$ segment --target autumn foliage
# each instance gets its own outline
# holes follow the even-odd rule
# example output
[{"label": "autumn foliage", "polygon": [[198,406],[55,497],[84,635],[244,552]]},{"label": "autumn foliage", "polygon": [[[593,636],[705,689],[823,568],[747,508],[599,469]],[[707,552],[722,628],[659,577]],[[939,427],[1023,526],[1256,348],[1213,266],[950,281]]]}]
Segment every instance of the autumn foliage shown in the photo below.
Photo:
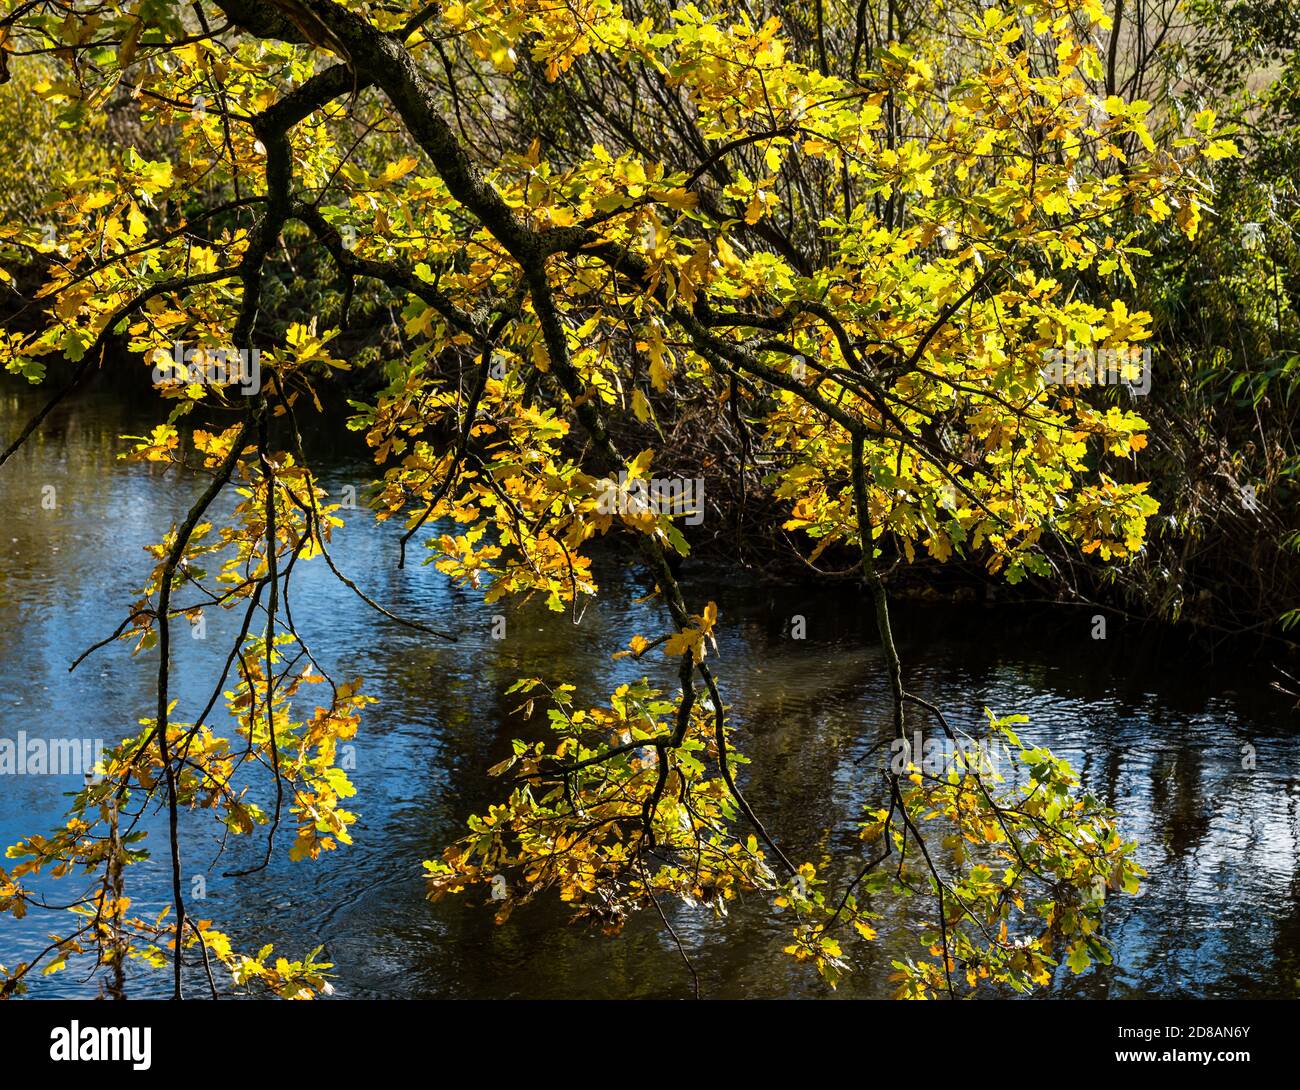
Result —
[{"label": "autumn foliage", "polygon": [[[158,385],[159,425],[123,451],[210,481],[185,523],[164,529],[117,638],[159,675],[158,696],[73,804],[66,827],[16,844],[0,877],[0,909],[21,914],[38,906],[24,882],[37,873],[66,875],[86,888],[41,968],[81,955],[167,963],[183,985],[176,943],[243,984],[305,998],[325,988],[328,965],[235,952],[229,937],[186,913],[179,885],[169,914],[140,920],[129,907],[132,821],[156,805],[223,824],[305,860],[349,843],[351,785],[335,759],[339,743],[364,729],[364,684],[326,679],[282,609],[296,564],[328,563],[333,508],[296,435],[330,386],[363,369],[379,392],[352,405],[376,464],[375,510],[408,555],[503,604],[537,597],[564,613],[599,593],[590,555],[611,534],[634,540],[662,605],[662,625],[609,650],[645,665],[646,678],[609,694],[580,694],[545,677],[518,680],[519,716],[550,727],[495,768],[501,798],[425,869],[431,899],[459,892],[490,905],[499,920],[543,894],[612,932],[635,910],[723,912],[739,898],[759,899],[789,919],[791,955],[835,984],[891,904],[918,896],[927,904],[915,957],[894,963],[899,996],[957,995],[983,985],[1024,991],[1109,956],[1098,930],[1106,891],[1135,891],[1140,874],[1114,814],[1080,790],[1069,767],[990,714],[989,730],[1017,756],[1007,777],[974,767],[874,772],[880,803],[862,814],[860,859],[822,860],[811,845],[775,844],[743,786],[743,738],[709,654],[724,617],[712,601],[686,602],[669,561],[689,551],[678,518],[634,502],[601,504],[611,477],[631,486],[654,475],[658,449],[620,449],[618,421],[655,429],[682,398],[705,399],[760,451],[788,530],[813,562],[828,548],[857,550],[880,622],[895,728],[915,712],[948,729],[940,711],[902,684],[879,569],[884,558],[974,558],[1011,580],[1050,571],[1049,539],[1117,563],[1141,550],[1155,503],[1144,484],[1105,471],[1144,449],[1144,420],[1044,377],[1050,353],[1142,348],[1151,322],[1124,299],[1141,266],[1134,219],[1196,237],[1204,211],[1197,164],[1235,153],[1210,111],[1184,119],[1181,137],[1158,146],[1148,131],[1149,104],[1106,95],[1096,35],[1109,21],[1098,0],[1036,0],[953,15],[954,34],[867,43],[848,70],[796,55],[778,18],[754,25],[739,5],[477,0],[443,6],[211,3],[204,24],[155,4],[15,4],[0,37],[18,81],[25,49],[58,61],[30,90],[74,128],[125,97],[157,152],[124,147],[106,170],[65,171],[36,219],[0,222],[9,263],[40,254],[47,319],[38,331],[0,333],[0,360],[35,383],[58,356],[85,375],[120,337],[135,367],[152,368],[179,343],[260,352],[261,390],[174,380]],[[207,708],[178,711],[167,694],[169,625],[208,609],[240,610],[244,626]],[[403,350],[350,354],[343,333],[379,299],[397,306]],[[329,289],[309,298],[286,289],[289,260],[312,261]],[[525,80],[559,112],[535,123],[516,91]],[[213,522],[212,500],[238,488],[233,517]],[[35,963],[6,968],[7,990],[24,986]],[[1114,291],[1074,291],[1081,269]],[[491,117],[519,141],[494,149]],[[855,4],[828,9],[851,33]]]}]

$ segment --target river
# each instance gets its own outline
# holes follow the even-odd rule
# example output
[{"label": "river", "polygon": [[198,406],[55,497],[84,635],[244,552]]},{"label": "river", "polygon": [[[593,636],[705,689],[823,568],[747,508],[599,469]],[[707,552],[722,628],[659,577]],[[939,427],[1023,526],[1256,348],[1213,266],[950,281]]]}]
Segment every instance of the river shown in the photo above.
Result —
[{"label": "river", "polygon": [[[617,556],[597,565],[604,593],[580,620],[533,607],[509,616],[506,640],[491,638],[495,611],[419,563],[396,569],[396,525],[376,526],[363,509],[349,512],[332,550],[341,568],[388,608],[458,632],[454,646],[434,641],[375,614],[316,562],[295,571],[292,604],[298,628],[335,676],[362,675],[373,697],[357,746],[354,844],[312,862],[290,863],[283,852],[266,872],[227,880],[220,872],[258,859],[262,842],[241,845],[209,871],[214,842],[206,816],[190,817],[183,842],[187,881],[203,876],[207,896],[189,907],[246,946],[268,942],[294,958],[322,943],[335,968],[336,995],[354,997],[687,997],[691,983],[673,943],[652,911],[612,938],[567,925],[564,907],[544,899],[497,926],[481,904],[425,901],[420,868],[501,790],[484,770],[507,754],[515,703],[502,693],[519,675],[575,684],[578,699],[598,704],[613,686],[648,668],[610,659],[633,632],[661,632],[643,580]],[[1019,734],[1070,758],[1090,789],[1120,810],[1150,877],[1137,897],[1112,898],[1104,921],[1116,963],[1054,981],[1051,995],[1104,997],[1296,996],[1300,991],[1300,734],[1293,700],[1270,690],[1271,663],[1236,656],[1208,662],[1173,638],[1110,618],[1106,640],[1093,640],[1090,611],[899,605],[894,620],[909,687],[942,706],[961,727],[978,729],[986,708],[1031,717]],[[154,422],[138,399],[93,389],[62,406],[0,474],[0,737],[118,738],[151,712],[155,663],[112,644],[69,673],[71,660],[114,629],[146,575],[146,546],[183,515],[202,483],[118,460],[122,434],[138,434]],[[749,758],[743,777],[749,798],[789,855],[816,859],[828,847],[855,859],[854,825],[864,798],[864,755],[889,729],[888,691],[870,611],[855,587],[769,588],[736,568],[686,565],[687,600],[719,602],[721,637],[716,666]],[[755,900],[720,920],[681,907],[672,914],[708,997],[814,997],[830,994],[811,972],[782,953],[790,927]],[[76,777],[0,775],[0,843],[57,826]],[[202,642],[179,630],[174,686],[182,721],[204,703],[237,619],[211,615]],[[918,952],[902,912],[882,922],[879,941],[835,995],[886,997],[890,958]],[[0,963],[11,965],[45,945],[56,921],[37,911],[20,921],[0,916]],[[160,840],[153,859],[127,871],[134,911],[155,915],[170,899]],[[325,449],[321,463],[329,490],[364,485],[372,469],[353,452]],[[95,995],[99,985],[78,965],[32,984],[36,997]],[[0,438],[6,442],[40,399],[0,386]],[[129,996],[168,995],[170,974],[131,972]],[[793,616],[805,617],[806,639],[790,638]],[[650,664],[667,688],[675,670]]]}]

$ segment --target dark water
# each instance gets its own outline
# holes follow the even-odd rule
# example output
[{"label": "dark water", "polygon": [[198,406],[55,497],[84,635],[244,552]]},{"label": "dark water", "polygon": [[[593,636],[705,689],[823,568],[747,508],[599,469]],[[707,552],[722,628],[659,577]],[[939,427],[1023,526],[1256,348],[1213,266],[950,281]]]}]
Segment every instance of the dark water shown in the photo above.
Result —
[{"label": "dark water", "polygon": [[[424,900],[420,864],[458,834],[466,817],[498,797],[485,769],[508,753],[512,680],[533,675],[578,686],[577,699],[598,704],[615,685],[648,668],[609,659],[632,633],[661,631],[637,574],[614,556],[601,565],[603,595],[580,622],[539,609],[509,615],[507,639],[490,639],[491,610],[426,566],[396,570],[396,527],[377,527],[359,510],[337,535],[334,553],[342,568],[391,609],[457,630],[457,645],[435,643],[372,612],[316,563],[298,566],[291,602],[298,628],[336,677],[361,674],[376,698],[358,739],[355,844],[308,864],[278,859],[267,872],[237,880],[220,874],[258,860],[261,842],[244,844],[209,870],[214,841],[202,814],[187,823],[185,875],[204,875],[208,897],[190,906],[248,948],[269,942],[291,957],[325,943],[341,996],[675,997],[689,995],[689,980],[670,938],[650,913],[613,939],[564,926],[565,911],[552,902],[521,909],[499,928],[484,908],[453,899],[433,906]],[[1040,614],[899,607],[895,620],[909,687],[942,706],[963,728],[979,728],[985,708],[1031,716],[1021,735],[1070,757],[1092,789],[1121,810],[1151,877],[1138,897],[1112,899],[1105,921],[1116,964],[1058,980],[1053,994],[1101,996],[1295,996],[1300,989],[1300,725],[1288,699],[1268,691],[1269,662],[1205,664],[1111,619],[1106,641],[1091,639],[1090,610]],[[202,484],[117,462],[121,433],[139,434],[146,423],[114,393],[91,394],[60,410],[0,476],[0,737],[119,737],[152,709],[155,662],[114,644],[68,674],[70,660],[116,627],[148,567],[142,548],[183,514]],[[888,730],[889,709],[873,623],[855,588],[767,590],[737,571],[687,566],[688,598],[719,601],[723,631],[717,667],[747,755],[746,792],[790,856],[817,859],[827,847],[857,859],[854,832],[870,764],[857,762]],[[828,990],[785,954],[789,926],[756,903],[739,905],[725,921],[679,909],[673,917],[709,996],[821,996]],[[0,776],[0,843],[56,826],[76,778]],[[179,719],[192,718],[206,698],[236,619],[210,614],[205,642],[180,635],[175,684]],[[901,917],[885,920],[869,961],[841,985],[839,996],[887,996],[890,958],[917,951]],[[56,920],[37,912],[22,921],[0,916],[0,963],[11,965],[44,946]],[[134,910],[156,914],[169,900],[159,840],[155,859],[127,872]],[[35,996],[94,995],[98,985],[75,968],[34,983]],[[32,395],[0,387],[0,440],[35,406]],[[365,463],[329,454],[331,489],[368,480]],[[164,995],[167,974],[131,975],[130,995]],[[794,614],[807,618],[805,641],[786,635]],[[665,689],[673,686],[673,668],[652,666]],[[1256,769],[1242,769],[1242,746],[1254,746]],[[45,485],[56,488],[54,511],[40,504]],[[77,887],[67,880],[50,887],[53,898]]]}]

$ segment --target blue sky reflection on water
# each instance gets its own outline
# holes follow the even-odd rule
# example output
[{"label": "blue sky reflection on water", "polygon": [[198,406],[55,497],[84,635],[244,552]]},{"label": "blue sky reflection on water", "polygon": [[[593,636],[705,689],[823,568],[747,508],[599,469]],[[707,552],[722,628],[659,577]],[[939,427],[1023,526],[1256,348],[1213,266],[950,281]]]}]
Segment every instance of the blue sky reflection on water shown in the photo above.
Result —
[{"label": "blue sky reflection on water", "polygon": [[[324,944],[344,996],[684,997],[690,986],[673,944],[651,913],[634,920],[617,939],[565,926],[567,912],[551,900],[526,907],[497,927],[488,910],[461,900],[427,903],[420,870],[500,788],[484,771],[508,752],[516,700],[503,693],[521,675],[575,684],[578,699],[598,704],[615,685],[648,670],[668,689],[675,683],[671,666],[610,660],[631,634],[663,630],[643,580],[618,556],[597,564],[605,594],[575,623],[538,606],[507,614],[507,639],[490,639],[492,607],[418,562],[396,569],[396,528],[354,510],[335,538],[339,566],[389,609],[458,632],[454,646],[436,642],[373,613],[316,562],[297,566],[290,600],[298,627],[316,655],[338,678],[361,675],[375,698],[357,740],[354,845],[304,864],[279,856],[267,871],[238,880],[220,874],[260,860],[262,841],[233,844],[209,870],[218,842],[203,815],[185,822],[186,879],[203,876],[208,896],[190,907],[247,946],[269,941],[290,957]],[[1090,789],[1119,808],[1151,877],[1138,897],[1113,900],[1105,924],[1116,951],[1115,965],[1057,981],[1052,994],[1090,996],[1295,996],[1300,975],[1300,739],[1290,701],[1268,691],[1269,663],[1204,668],[1112,621],[1106,642],[1092,641],[1087,613],[1073,608],[1008,621],[1005,612],[898,606],[896,624],[908,682],[967,730],[979,731],[987,708],[1030,716],[1022,734],[1070,758]],[[113,644],[68,674],[71,659],[114,629],[146,575],[146,546],[183,513],[199,487],[116,461],[118,435],[139,429],[115,399],[94,394],[67,408],[0,475],[0,737],[118,737],[153,707],[154,660]],[[863,757],[889,728],[885,681],[869,612],[854,588],[770,589],[734,570],[686,565],[688,597],[721,605],[720,677],[748,755],[747,790],[771,832],[792,855],[816,859],[827,846],[855,852],[855,822],[870,790]],[[821,996],[827,989],[785,954],[789,925],[756,903],[737,904],[726,921],[679,908],[673,918],[710,996]],[[0,777],[0,841],[57,826],[75,779],[47,776]],[[209,610],[205,640],[192,640],[179,625],[174,687],[183,720],[206,702],[238,621]],[[887,996],[890,958],[917,951],[903,912],[894,911],[841,996]],[[0,962],[10,965],[44,946],[55,921],[36,912],[21,921],[0,917]],[[169,901],[160,840],[155,858],[127,874],[135,911],[155,915]],[[34,984],[38,996],[95,995],[96,983],[74,968]],[[367,467],[338,456],[326,484],[364,484]],[[131,995],[166,995],[168,978],[158,973],[131,975]],[[32,402],[4,391],[4,417],[20,419]],[[40,489],[51,483],[60,498],[54,513],[40,508]],[[787,637],[793,614],[806,617],[807,640]],[[1255,770],[1241,767],[1246,745],[1254,747]],[[67,895],[67,880],[50,886],[51,898]]]}]

